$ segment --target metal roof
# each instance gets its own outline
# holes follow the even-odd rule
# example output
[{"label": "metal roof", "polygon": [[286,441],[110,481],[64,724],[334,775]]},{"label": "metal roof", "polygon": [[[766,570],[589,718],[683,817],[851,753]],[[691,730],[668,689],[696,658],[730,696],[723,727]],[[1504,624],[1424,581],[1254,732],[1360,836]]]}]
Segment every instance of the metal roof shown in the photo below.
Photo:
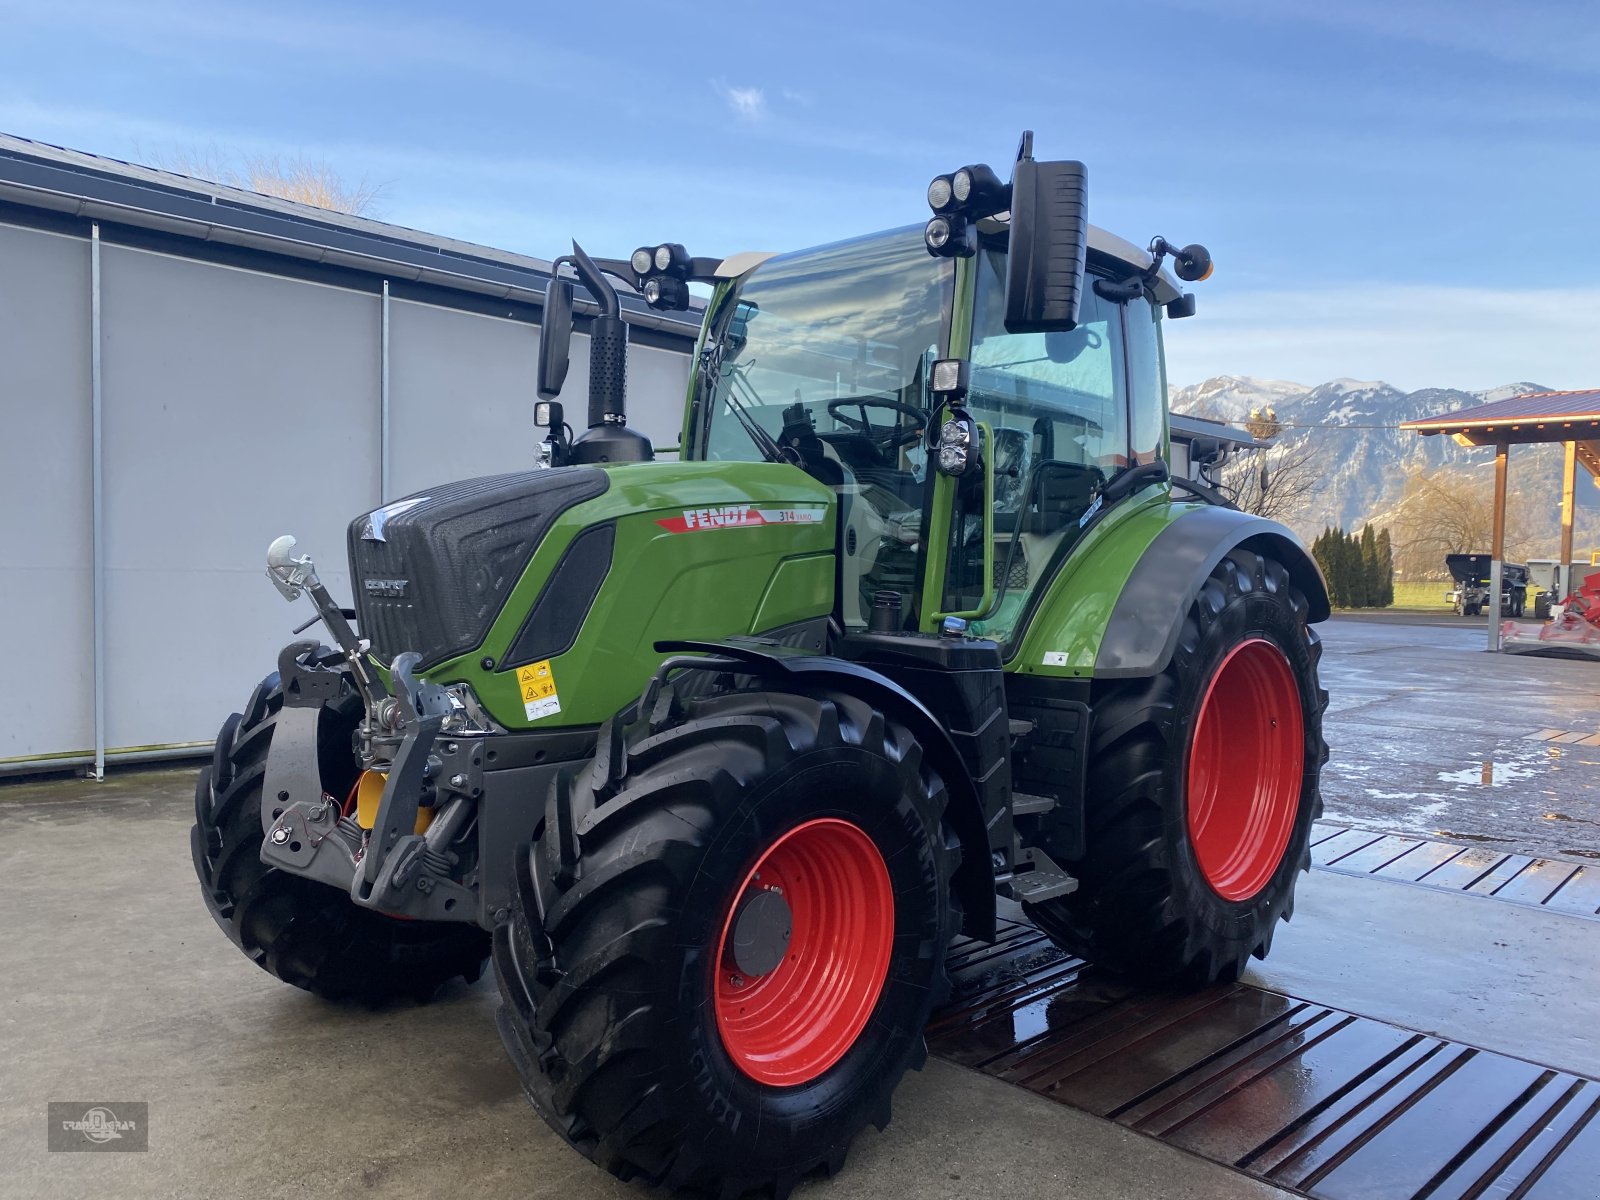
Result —
[{"label": "metal roof", "polygon": [[1176,440],[1188,442],[1201,437],[1211,437],[1237,448],[1263,448],[1266,444],[1248,433],[1213,419],[1172,412],[1169,416],[1170,435]]},{"label": "metal roof", "polygon": [[[542,307],[551,262],[152,168],[0,133],[0,202],[184,236]],[[628,322],[692,340],[698,332],[699,315],[656,312],[630,291],[620,289]],[[592,304],[579,300],[579,312],[594,312]]]},{"label": "metal roof", "polygon": [[1590,440],[1600,437],[1600,389],[1528,393],[1489,403],[1435,416],[1402,422],[1401,427],[1425,435],[1448,433],[1469,444],[1561,442]]}]

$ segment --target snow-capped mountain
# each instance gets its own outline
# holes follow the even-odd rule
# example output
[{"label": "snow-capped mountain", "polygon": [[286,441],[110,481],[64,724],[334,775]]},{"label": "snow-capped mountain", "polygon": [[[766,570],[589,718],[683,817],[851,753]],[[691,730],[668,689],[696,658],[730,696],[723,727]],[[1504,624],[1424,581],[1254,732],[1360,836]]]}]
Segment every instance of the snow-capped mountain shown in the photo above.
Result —
[{"label": "snow-capped mountain", "polygon": [[[1463,448],[1443,436],[1422,437],[1397,427],[1402,422],[1548,388],[1529,382],[1516,382],[1477,392],[1433,387],[1407,393],[1384,382],[1339,378],[1310,388],[1293,382],[1238,376],[1222,376],[1170,391],[1172,410],[1239,423],[1254,409],[1272,408],[1284,427],[1279,444],[1310,442],[1318,447],[1326,464],[1325,485],[1312,506],[1295,523],[1302,534],[1313,535],[1330,523],[1358,529],[1369,517],[1393,505],[1409,472],[1416,467],[1461,466],[1490,473],[1493,453],[1483,448]],[[1523,445],[1512,450],[1512,488],[1532,496],[1559,492],[1560,447]],[[1595,489],[1582,487],[1580,502],[1592,508],[1597,498]]]}]

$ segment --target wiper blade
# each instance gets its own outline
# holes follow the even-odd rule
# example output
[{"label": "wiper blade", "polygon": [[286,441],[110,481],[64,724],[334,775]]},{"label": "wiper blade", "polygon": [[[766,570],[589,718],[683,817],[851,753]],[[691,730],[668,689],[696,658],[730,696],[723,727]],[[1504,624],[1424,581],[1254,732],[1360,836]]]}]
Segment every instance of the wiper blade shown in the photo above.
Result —
[{"label": "wiper blade", "polygon": [[726,374],[731,383],[727,393],[723,398],[767,461],[792,463],[792,460],[766,430],[750,415],[748,410],[735,394],[737,387],[743,387],[756,402],[761,398],[749,384],[740,367],[731,367]]}]

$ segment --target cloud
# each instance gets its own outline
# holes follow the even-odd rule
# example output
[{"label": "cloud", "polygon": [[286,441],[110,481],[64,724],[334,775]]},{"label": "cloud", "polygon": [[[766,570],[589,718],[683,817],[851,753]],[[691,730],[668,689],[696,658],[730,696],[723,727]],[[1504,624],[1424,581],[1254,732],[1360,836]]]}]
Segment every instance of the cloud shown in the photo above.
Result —
[{"label": "cloud", "polygon": [[759,122],[766,113],[766,97],[762,88],[751,86],[736,86],[719,79],[712,81],[712,86],[738,118],[751,123]]},{"label": "cloud", "polygon": [[1315,382],[1340,377],[1382,379],[1406,390],[1435,386],[1481,389],[1523,379],[1556,388],[1596,387],[1592,315],[1600,305],[1600,288],[1526,289],[1401,284],[1374,281],[1289,291],[1275,289],[1207,295],[1199,288],[1197,317],[1166,326],[1169,376],[1175,387],[1226,373]]}]

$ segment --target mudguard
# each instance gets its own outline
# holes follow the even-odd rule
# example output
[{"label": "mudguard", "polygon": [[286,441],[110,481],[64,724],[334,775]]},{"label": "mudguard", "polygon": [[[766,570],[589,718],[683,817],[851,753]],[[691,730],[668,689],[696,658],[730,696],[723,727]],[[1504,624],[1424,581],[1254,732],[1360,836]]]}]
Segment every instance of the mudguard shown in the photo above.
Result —
[{"label": "mudguard", "polygon": [[961,845],[962,861],[953,879],[962,910],[964,935],[993,942],[997,926],[994,864],[991,853],[988,823],[979,786],[952,738],[926,705],[909,690],[870,667],[843,659],[776,644],[736,639],[722,642],[678,641],[656,643],[655,649],[661,653],[695,652],[736,659],[751,666],[751,673],[785,676],[798,682],[835,688],[861,697],[910,728],[945,782],[949,797],[946,816]]},{"label": "mudguard", "polygon": [[1231,550],[1241,547],[1281,562],[1309,602],[1308,623],[1324,621],[1331,613],[1326,583],[1314,559],[1287,527],[1271,520],[1229,508],[1208,505],[1194,507],[1169,523],[1150,543],[1127,578],[1105,630],[1096,655],[1093,674],[1097,678],[1145,677],[1163,671],[1172,657],[1184,616],[1211,570]]}]

